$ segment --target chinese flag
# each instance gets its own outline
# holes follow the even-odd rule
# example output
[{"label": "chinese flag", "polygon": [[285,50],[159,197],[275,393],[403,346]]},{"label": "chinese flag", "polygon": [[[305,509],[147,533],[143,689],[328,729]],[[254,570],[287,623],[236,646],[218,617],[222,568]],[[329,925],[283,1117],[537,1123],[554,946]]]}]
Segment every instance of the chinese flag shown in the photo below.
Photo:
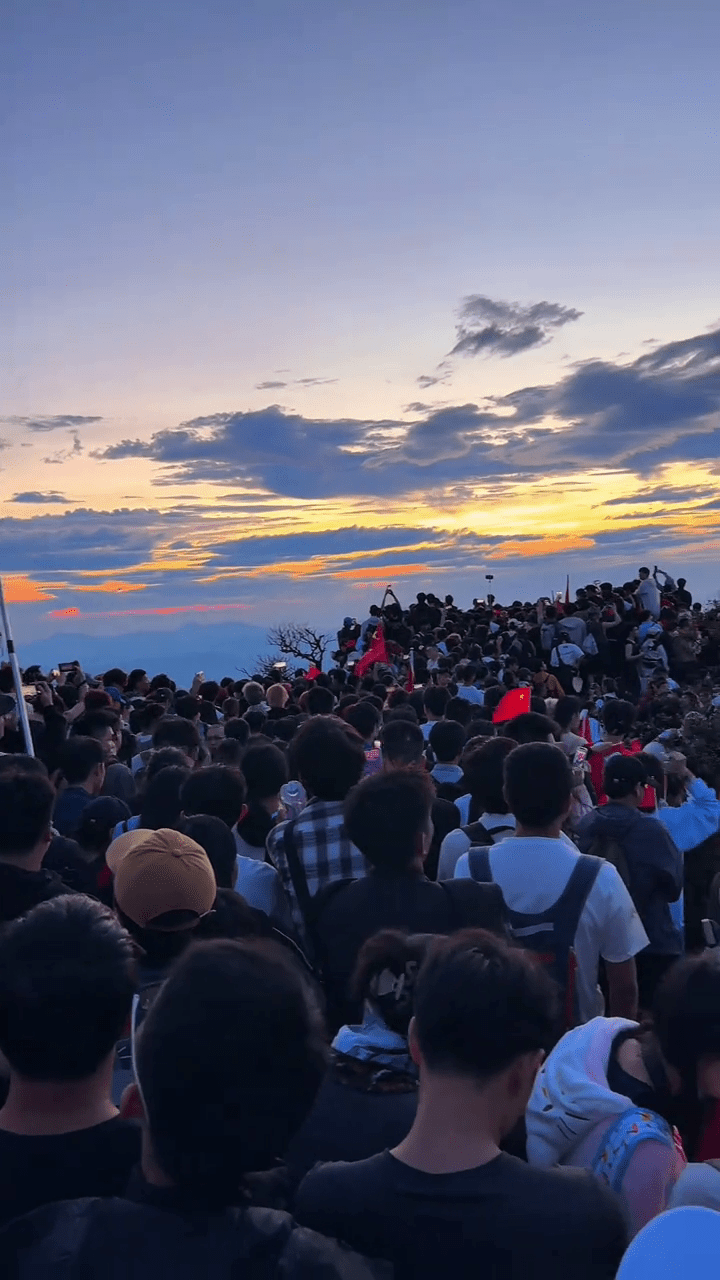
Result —
[{"label": "chinese flag", "polygon": [[387,663],[388,655],[382,625],[379,623],[376,633],[368,650],[355,665],[353,673],[361,677],[377,662]]},{"label": "chinese flag", "polygon": [[409,664],[409,668],[405,686],[405,690],[409,693],[413,692],[415,688],[414,672],[414,652],[411,648],[409,657],[410,659]]},{"label": "chinese flag", "polygon": [[316,666],[312,666],[308,671],[305,678],[309,680],[315,680],[317,676],[321,674],[320,668]]},{"label": "chinese flag", "polygon": [[529,713],[531,708],[531,688],[517,688],[507,692],[501,700],[493,714],[493,723],[497,724],[507,722],[522,714]]}]

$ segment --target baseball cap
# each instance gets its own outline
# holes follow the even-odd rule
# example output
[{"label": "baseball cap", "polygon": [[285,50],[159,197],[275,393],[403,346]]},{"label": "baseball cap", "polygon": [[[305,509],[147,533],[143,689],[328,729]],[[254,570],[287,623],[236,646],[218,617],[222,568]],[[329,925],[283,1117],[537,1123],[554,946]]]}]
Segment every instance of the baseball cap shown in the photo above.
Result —
[{"label": "baseball cap", "polygon": [[213,908],[217,891],[215,876],[212,866],[203,848],[192,839],[172,829],[163,828],[156,831],[139,829],[120,835],[107,849],[106,862],[114,877],[114,895],[117,906],[130,921],[142,929],[156,929],[167,932],[193,927],[195,920],[169,924],[161,922],[161,918],[175,912],[190,912],[197,920]]},{"label": "baseball cap", "polygon": [[110,696],[112,700],[118,702],[122,705],[126,705],[126,700],[120,689],[116,686],[109,686],[105,688],[105,692]]},{"label": "baseball cap", "polygon": [[0,693],[0,717],[7,716],[15,712],[17,708],[16,700],[12,695],[5,693]]}]

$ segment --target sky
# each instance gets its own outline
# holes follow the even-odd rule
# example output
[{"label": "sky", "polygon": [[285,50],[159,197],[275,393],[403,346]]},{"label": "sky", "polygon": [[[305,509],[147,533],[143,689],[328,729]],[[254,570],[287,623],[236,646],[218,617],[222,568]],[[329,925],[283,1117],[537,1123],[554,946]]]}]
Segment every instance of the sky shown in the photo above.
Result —
[{"label": "sky", "polygon": [[485,593],[488,573],[500,599],[528,599],[598,579],[627,580],[645,562],[682,575],[701,600],[720,595],[720,290],[718,133],[720,8],[713,0],[609,0],[594,8],[568,0],[443,0],[125,0],[121,6],[73,0],[5,0],[1,13],[6,72],[0,90],[0,159],[5,249],[0,266],[0,565],[18,644],[84,632],[110,654],[119,635],[195,624],[264,626],[293,619],[333,627],[347,614],[361,616],[390,582],[402,600],[425,588],[466,600]]}]

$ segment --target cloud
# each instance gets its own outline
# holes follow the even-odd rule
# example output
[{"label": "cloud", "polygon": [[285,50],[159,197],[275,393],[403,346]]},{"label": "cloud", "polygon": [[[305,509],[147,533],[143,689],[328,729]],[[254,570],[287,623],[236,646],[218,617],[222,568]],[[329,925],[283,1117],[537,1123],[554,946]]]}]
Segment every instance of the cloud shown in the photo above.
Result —
[{"label": "cloud", "polygon": [[83,453],[84,449],[82,442],[77,431],[72,431],[69,433],[73,443],[69,448],[59,450],[55,454],[44,457],[42,460],[46,464],[59,465],[78,455]]},{"label": "cloud", "polygon": [[60,414],[60,415],[34,417],[14,416],[1,419],[4,421],[24,428],[32,432],[47,432],[62,428],[73,428],[96,423],[103,421],[102,417]]},{"label": "cloud", "polygon": [[35,491],[25,491],[14,494],[10,501],[14,503],[39,504],[67,504],[71,501],[62,494],[54,490],[50,490],[45,492]]},{"label": "cloud", "polygon": [[603,506],[630,505],[660,503],[669,504],[689,501],[693,502],[714,492],[712,488],[679,488],[671,486],[665,486],[638,493],[610,499],[601,504]]},{"label": "cloud", "polygon": [[296,381],[295,385],[306,386],[319,386],[336,384],[339,380],[336,378],[306,377]]},{"label": "cloud", "polygon": [[583,474],[595,470],[640,471],[639,492],[646,491],[654,472],[669,462],[687,460],[715,464],[720,454],[720,329],[682,341],[670,343],[627,364],[591,360],[574,366],[556,384],[524,387],[480,406],[472,403],[431,407],[414,402],[414,419],[327,419],[308,417],[272,405],[260,410],[214,413],[153,434],[149,441],[124,440],[93,453],[106,461],[142,457],[156,463],[155,485],[208,483],[240,487],[276,496],[304,500],[423,493],[459,483],[512,483],[539,476]]},{"label": "cloud", "polygon": [[459,355],[497,354],[506,357],[549,342],[557,329],[580,318],[583,313],[575,309],[546,301],[525,305],[515,302],[496,301],[483,295],[471,295],[465,298],[459,312],[459,321],[457,327],[457,340],[450,354]]},{"label": "cloud", "polygon": [[266,381],[255,384],[255,389],[260,390],[280,389],[285,388],[288,384],[283,381]]}]

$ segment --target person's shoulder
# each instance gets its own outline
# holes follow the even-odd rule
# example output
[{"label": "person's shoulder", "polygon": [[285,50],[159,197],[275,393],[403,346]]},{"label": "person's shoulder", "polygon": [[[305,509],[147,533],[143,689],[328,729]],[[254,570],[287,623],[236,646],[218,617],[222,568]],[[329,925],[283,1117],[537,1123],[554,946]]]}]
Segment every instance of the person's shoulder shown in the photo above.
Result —
[{"label": "person's shoulder", "polygon": [[256,1232],[264,1254],[268,1237],[272,1237],[278,1253],[278,1263],[281,1268],[281,1274],[291,1280],[299,1280],[304,1276],[309,1280],[329,1280],[333,1276],[339,1280],[369,1280],[373,1277],[389,1279],[392,1273],[388,1264],[370,1261],[337,1241],[295,1222],[288,1214],[281,1211],[265,1209],[250,1209],[244,1216],[246,1225]]},{"label": "person's shoulder", "polygon": [[550,1215],[555,1208],[568,1228],[572,1224],[591,1231],[599,1226],[612,1226],[624,1228],[624,1219],[618,1200],[611,1190],[588,1170],[576,1168],[538,1168],[511,1157],[513,1161],[512,1172],[506,1164],[506,1172],[510,1172],[517,1185],[518,1196],[522,1195],[524,1190],[532,1196],[537,1195],[542,1201],[544,1211]]},{"label": "person's shoulder", "polygon": [[304,1211],[317,1207],[326,1210],[353,1206],[356,1211],[362,1197],[379,1193],[388,1183],[391,1172],[391,1156],[385,1151],[361,1161],[324,1163],[316,1165],[304,1178],[298,1190],[295,1203],[298,1216]]}]

